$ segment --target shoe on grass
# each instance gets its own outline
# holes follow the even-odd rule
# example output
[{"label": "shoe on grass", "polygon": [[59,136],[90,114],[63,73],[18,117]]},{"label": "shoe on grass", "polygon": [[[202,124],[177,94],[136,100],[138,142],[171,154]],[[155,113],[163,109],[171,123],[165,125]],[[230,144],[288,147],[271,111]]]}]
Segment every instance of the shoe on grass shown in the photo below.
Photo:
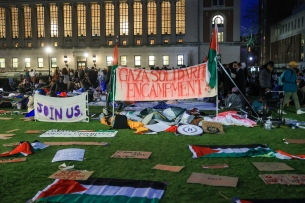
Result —
[{"label": "shoe on grass", "polygon": [[297,109],[297,114],[304,114],[305,112],[304,110],[303,112],[300,108],[298,111]]},{"label": "shoe on grass", "polygon": [[282,114],[288,114],[282,110],[278,110],[277,113]]}]

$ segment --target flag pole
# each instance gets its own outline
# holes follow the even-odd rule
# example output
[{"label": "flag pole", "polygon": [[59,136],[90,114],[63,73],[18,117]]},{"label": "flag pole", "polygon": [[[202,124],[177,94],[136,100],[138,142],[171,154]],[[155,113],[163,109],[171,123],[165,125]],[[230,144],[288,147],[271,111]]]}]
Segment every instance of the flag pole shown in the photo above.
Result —
[{"label": "flag pole", "polygon": [[216,94],[216,118],[218,118],[218,98],[219,100],[218,90],[219,86],[218,88],[218,60],[216,55],[217,64],[216,62],[216,84],[215,88]]},{"label": "flag pole", "polygon": [[[112,71],[113,80],[112,87],[112,113],[113,111],[112,115],[114,118],[114,107],[115,99],[114,101],[115,97],[115,89],[114,89],[116,85],[115,86],[116,80],[116,73],[115,75],[116,69],[115,69],[113,70]],[[113,65],[112,67],[112,69],[114,65],[118,65],[118,61],[117,58],[115,58],[117,59],[113,58],[113,62],[115,62],[111,65]],[[115,50],[117,48],[116,46],[118,46],[118,37],[117,35],[116,40]],[[114,57],[116,57],[118,56],[115,56],[115,52],[114,55]],[[116,52],[116,51],[117,50],[113,51]],[[114,64],[115,63],[117,64]]]}]

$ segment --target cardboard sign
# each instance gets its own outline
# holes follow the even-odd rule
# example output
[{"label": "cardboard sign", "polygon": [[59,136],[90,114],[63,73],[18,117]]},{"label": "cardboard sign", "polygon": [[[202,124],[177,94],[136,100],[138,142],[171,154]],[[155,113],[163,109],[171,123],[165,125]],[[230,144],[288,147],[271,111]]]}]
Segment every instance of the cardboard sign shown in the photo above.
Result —
[{"label": "cardboard sign", "polygon": [[11,163],[22,162],[26,161],[26,160],[25,156],[24,158],[20,158],[8,159],[0,159],[0,163]]},{"label": "cardboard sign", "polygon": [[263,175],[259,175],[259,176],[267,185],[272,184],[276,184],[293,185],[304,185],[305,183],[305,176],[303,173],[302,175],[296,174],[265,174]]},{"label": "cardboard sign", "polygon": [[213,186],[217,186],[232,187],[237,187],[238,177],[234,177],[222,176],[208,174],[196,173],[194,171],[187,181],[187,183],[196,183]]},{"label": "cardboard sign", "polygon": [[0,117],[0,120],[13,120],[13,118],[4,117]]},{"label": "cardboard sign", "polygon": [[6,133],[9,133],[14,132],[19,130],[21,129],[14,129],[12,130],[6,131]]},{"label": "cardboard sign", "polygon": [[92,175],[93,171],[87,171],[69,170],[59,170],[47,178],[54,179],[71,180],[86,180]]},{"label": "cardboard sign", "polygon": [[152,168],[155,169],[168,171],[175,172],[179,172],[185,167],[183,166],[175,166],[163,165],[159,164],[154,167]]},{"label": "cardboard sign", "polygon": [[217,122],[201,121],[202,125],[202,127],[205,133],[218,134],[225,134],[225,131],[224,133],[222,123],[218,122]]},{"label": "cardboard sign", "polygon": [[0,134],[0,136],[9,137],[11,137],[15,135],[16,134]]},{"label": "cardboard sign", "polygon": [[29,134],[39,134],[45,132],[44,130],[28,130],[24,133]]},{"label": "cardboard sign", "polygon": [[108,142],[44,142],[43,144],[49,145],[52,146],[58,146],[73,145],[86,145],[101,146],[107,146],[108,144]]},{"label": "cardboard sign", "polygon": [[152,153],[152,152],[135,151],[118,151],[120,150],[117,151],[110,157],[115,158],[131,158],[144,159],[148,159]]},{"label": "cardboard sign", "polygon": [[305,144],[305,140],[303,139],[284,139],[285,143],[301,144]]},{"label": "cardboard sign", "polygon": [[0,136],[0,139],[7,140],[5,139],[10,139],[12,137]]},{"label": "cardboard sign", "polygon": [[217,169],[226,168],[230,167],[226,164],[214,164],[210,165],[202,165],[202,168],[207,169]]},{"label": "cardboard sign", "polygon": [[19,146],[20,144],[20,142],[13,142],[15,143],[11,143],[3,144],[4,147],[11,146]]},{"label": "cardboard sign", "polygon": [[276,171],[291,170],[295,170],[286,164],[284,163],[280,163],[264,162],[252,162],[255,167],[260,171]]}]

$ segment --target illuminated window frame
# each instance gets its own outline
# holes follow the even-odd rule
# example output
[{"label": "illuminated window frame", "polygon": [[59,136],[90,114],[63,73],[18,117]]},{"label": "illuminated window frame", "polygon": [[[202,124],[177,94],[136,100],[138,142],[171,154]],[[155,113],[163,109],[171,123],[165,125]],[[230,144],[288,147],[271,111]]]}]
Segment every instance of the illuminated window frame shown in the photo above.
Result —
[{"label": "illuminated window frame", "polygon": [[120,56],[120,65],[123,66],[127,66],[127,57],[125,54],[124,56]]},{"label": "illuminated window frame", "polygon": [[148,1],[147,8],[147,19],[148,23],[147,21],[148,27],[148,34],[156,34],[157,30],[157,14],[156,3],[151,1],[149,3]]},{"label": "illuminated window frame", "polygon": [[19,9],[17,7],[13,6],[11,8],[11,17],[12,23],[11,21],[12,31],[12,37],[15,38],[19,38],[19,20],[18,15]]},{"label": "illuminated window frame", "polygon": [[4,38],[2,39],[6,38],[6,9],[2,7],[0,7],[0,38]]},{"label": "illuminated window frame", "polygon": [[57,58],[53,57],[51,57],[50,61],[51,59],[51,68],[55,68],[58,67],[57,64]]},{"label": "illuminated window frame", "polygon": [[155,66],[155,56],[153,55],[149,55],[148,58],[148,65],[151,66]]},{"label": "illuminated window frame", "polygon": [[136,40],[136,45],[141,45],[141,40],[139,39]]},{"label": "illuminated window frame", "polygon": [[122,45],[125,45],[123,46],[127,45],[127,40],[122,40]]},{"label": "illuminated window frame", "polygon": [[162,30],[162,34],[171,34],[171,6],[170,2],[166,1],[163,1],[161,4],[161,17],[162,21],[161,24]]},{"label": "illuminated window frame", "polygon": [[114,35],[114,5],[111,3],[105,3],[105,32],[106,36],[109,36]]},{"label": "illuminated window frame", "polygon": [[218,29],[218,42],[224,42],[224,17],[221,15],[215,15],[212,19],[212,30],[214,27],[216,22]]},{"label": "illuminated window frame", "polygon": [[150,45],[154,45],[155,44],[155,40],[154,39],[150,39]]},{"label": "illuminated window frame", "polygon": [[5,67],[5,58],[0,58],[0,68],[4,69]]},{"label": "illuminated window frame", "polygon": [[100,36],[100,5],[97,3],[91,3],[91,26],[92,26],[91,28],[92,36]]},{"label": "illuminated window frame", "polygon": [[134,61],[135,67],[140,67],[141,65],[141,56],[137,55],[135,56],[134,57]]},{"label": "illuminated window frame", "polygon": [[64,23],[64,37],[72,37],[72,8],[70,4],[64,4],[63,7]]},{"label": "illuminated window frame", "polygon": [[18,68],[19,64],[18,59],[17,57],[13,57],[12,60],[12,67],[14,68]]},{"label": "illuminated window frame", "polygon": [[39,57],[37,59],[38,68],[43,68],[43,58]]},{"label": "illuminated window frame", "polygon": [[40,47],[44,47],[45,43],[44,42],[40,42]]},{"label": "illuminated window frame", "polygon": [[184,65],[184,55],[177,55],[177,65],[180,66]]},{"label": "illuminated window frame", "polygon": [[133,8],[134,16],[134,34],[137,35],[142,35],[142,3],[140,2],[134,2]]},{"label": "illuminated window frame", "polygon": [[41,38],[45,37],[45,30],[44,13],[44,7],[41,5],[36,5],[36,12],[37,28],[37,37]]},{"label": "illuminated window frame", "polygon": [[113,62],[113,57],[111,56],[106,56],[106,66],[112,66]]},{"label": "illuminated window frame", "polygon": [[82,3],[78,3],[77,6],[77,22],[78,34],[79,38],[81,35],[81,37],[86,36],[86,6]]},{"label": "illuminated window frame", "polygon": [[120,35],[128,35],[128,30],[129,32],[128,27],[129,27],[128,22],[128,4],[124,2],[121,2],[119,5],[120,22]]},{"label": "illuminated window frame", "polygon": [[169,55],[165,55],[162,57],[163,61],[163,66],[169,66]]},{"label": "illuminated window frame", "polygon": [[28,5],[24,5],[23,10],[24,8],[24,30],[25,38],[31,38],[32,36],[31,25],[32,27],[31,22],[31,7]]},{"label": "illuminated window frame", "polygon": [[28,58],[23,59],[25,60],[25,68],[30,68],[31,66],[31,60],[32,59]]},{"label": "illuminated window frame", "polygon": [[179,0],[176,4],[176,34],[185,34],[185,0]]},{"label": "illuminated window frame", "polygon": [[58,37],[58,6],[55,4],[50,4],[50,25],[51,37]]}]

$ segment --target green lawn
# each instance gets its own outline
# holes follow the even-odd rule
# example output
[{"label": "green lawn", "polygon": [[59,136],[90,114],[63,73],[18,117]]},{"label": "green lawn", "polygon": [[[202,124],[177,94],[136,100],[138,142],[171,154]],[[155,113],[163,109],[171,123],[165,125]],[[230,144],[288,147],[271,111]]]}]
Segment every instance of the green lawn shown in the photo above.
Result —
[{"label": "green lawn", "polygon": [[[258,174],[267,174],[268,172],[261,172],[256,169],[251,162],[284,162],[296,170],[294,171],[269,172],[271,173],[287,173],[305,174],[305,160],[281,160],[274,158],[204,158],[193,159],[192,154],[188,148],[188,144],[220,145],[239,144],[266,144],[273,150],[281,150],[293,154],[305,154],[305,145],[297,144],[285,144],[282,138],[305,139],[305,131],[301,129],[293,130],[285,126],[269,131],[259,127],[251,128],[231,126],[224,128],[226,135],[205,134],[201,137],[177,136],[172,133],[160,133],[156,135],[142,135],[134,134],[132,130],[120,130],[114,138],[40,138],[32,134],[25,134],[25,130],[47,130],[51,129],[74,130],[91,129],[95,130],[110,129],[93,119],[88,123],[61,123],[27,122],[20,120],[21,116],[13,115],[14,120],[6,121],[0,120],[0,133],[14,129],[20,129],[13,138],[6,140],[0,140],[0,152],[9,151],[14,147],[3,147],[1,144],[22,141],[34,142],[34,140],[45,141],[91,141],[110,142],[109,146],[71,146],[85,149],[85,160],[81,162],[64,162],[68,165],[75,165],[75,169],[94,171],[92,177],[164,181],[169,183],[160,203],[195,203],[199,202],[218,203],[231,202],[231,198],[237,196],[241,198],[305,198],[305,186],[267,185],[259,178]],[[56,171],[62,162],[50,163],[58,149],[71,148],[68,146],[51,146],[27,157],[27,162],[0,164],[0,203],[23,203],[34,196],[38,191],[43,189],[54,180],[47,178]],[[219,187],[185,183],[192,172],[239,177],[237,188]],[[148,160],[130,159],[117,159],[109,157],[117,150],[144,151],[149,151],[153,153]],[[169,172],[151,169],[158,164],[186,166],[180,173]],[[200,165],[217,163],[227,163],[230,167],[226,169],[202,169]],[[305,121],[305,115],[296,115],[293,107],[289,107],[287,117]],[[101,107],[90,107],[90,113],[101,113]],[[230,199],[225,199],[220,193]]]}]

